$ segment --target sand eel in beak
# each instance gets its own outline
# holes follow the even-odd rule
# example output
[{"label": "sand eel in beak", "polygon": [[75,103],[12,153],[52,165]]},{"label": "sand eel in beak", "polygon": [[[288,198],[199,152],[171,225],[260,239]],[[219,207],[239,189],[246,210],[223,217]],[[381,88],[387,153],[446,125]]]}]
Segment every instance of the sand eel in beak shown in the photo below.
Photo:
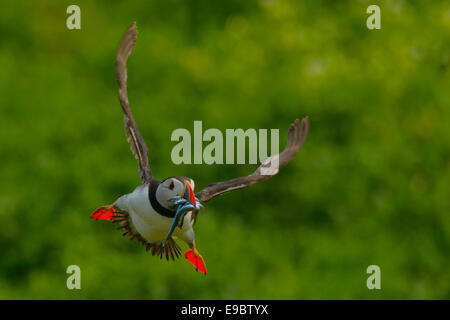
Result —
[{"label": "sand eel in beak", "polygon": [[[198,193],[194,193],[195,182],[188,177],[172,176],[161,181],[154,177],[150,168],[148,160],[148,150],[132,114],[130,109],[127,92],[127,73],[126,64],[128,57],[135,48],[137,33],[136,25],[134,22],[126,31],[119,45],[116,63],[116,72],[119,91],[119,99],[124,115],[125,132],[132,152],[138,162],[139,168],[138,172],[142,182],[134,191],[118,198],[113,204],[98,208],[90,217],[94,219],[109,220],[118,225],[118,229],[122,230],[124,235],[143,244],[153,255],[165,256],[167,260],[179,258],[181,251],[174,238],[184,241],[190,248],[185,254],[186,259],[193,264],[198,271],[206,274],[206,266],[204,260],[196,248],[193,227],[199,211],[204,208],[202,203],[206,202],[218,195],[244,188],[258,182],[266,180],[276,175],[283,166],[293,159],[306,140],[309,128],[309,121],[307,117],[300,121],[297,119],[289,128],[287,144],[282,152],[267,159],[254,173],[250,175],[208,185]],[[278,166],[272,166],[276,162]]]},{"label": "sand eel in beak", "polygon": [[168,241],[174,230],[177,225],[181,230],[182,228],[185,214],[192,210],[199,210],[203,208],[203,206],[198,199],[197,200],[189,183],[187,181],[185,184],[185,193],[181,194],[174,198],[170,199],[176,206],[177,204],[177,210],[171,226],[169,231],[166,237],[165,241]]}]

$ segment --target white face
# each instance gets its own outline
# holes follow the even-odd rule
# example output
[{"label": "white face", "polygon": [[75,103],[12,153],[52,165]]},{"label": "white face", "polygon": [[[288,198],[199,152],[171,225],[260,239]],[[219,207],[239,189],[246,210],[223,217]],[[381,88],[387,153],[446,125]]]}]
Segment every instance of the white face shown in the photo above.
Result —
[{"label": "white face", "polygon": [[[169,209],[173,209],[177,206],[169,200],[178,196],[183,196],[185,191],[185,187],[184,183],[179,180],[175,178],[169,178],[163,182],[159,185],[156,191],[156,198],[159,203],[163,206]],[[190,178],[189,181],[192,189],[194,189],[194,183]]]}]

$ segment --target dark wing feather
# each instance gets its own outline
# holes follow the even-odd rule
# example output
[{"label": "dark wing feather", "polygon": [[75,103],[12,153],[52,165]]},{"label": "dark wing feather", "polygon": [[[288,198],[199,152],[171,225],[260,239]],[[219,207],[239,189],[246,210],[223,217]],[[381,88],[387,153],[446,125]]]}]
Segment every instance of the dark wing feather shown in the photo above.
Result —
[{"label": "dark wing feather", "polygon": [[[289,128],[288,139],[285,149],[279,154],[272,156],[265,160],[257,170],[251,175],[222,182],[214,183],[208,185],[195,196],[202,202],[205,202],[216,196],[227,192],[244,188],[258,182],[266,180],[276,175],[282,167],[286,165],[295,156],[306,140],[309,128],[309,117],[304,117],[301,122],[297,118],[295,121]],[[278,165],[275,164],[278,160]]]},{"label": "dark wing feather", "polygon": [[138,161],[139,167],[139,174],[143,182],[150,182],[152,175],[148,161],[148,150],[138,128],[130,109],[127,92],[127,72],[126,65],[127,59],[135,47],[137,35],[136,23],[134,22],[126,31],[123,36],[118,49],[116,64],[116,73],[119,90],[119,98],[124,114],[124,122],[126,135],[132,152]]}]

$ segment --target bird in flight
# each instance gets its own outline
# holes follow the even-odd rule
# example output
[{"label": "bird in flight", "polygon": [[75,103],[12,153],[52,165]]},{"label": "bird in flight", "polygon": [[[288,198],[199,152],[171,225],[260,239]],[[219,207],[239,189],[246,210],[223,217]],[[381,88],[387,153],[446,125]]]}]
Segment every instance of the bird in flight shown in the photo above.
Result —
[{"label": "bird in flight", "polygon": [[[300,121],[296,119],[289,129],[287,144],[283,151],[266,159],[255,172],[250,175],[208,185],[198,193],[194,193],[195,182],[190,178],[182,176],[171,176],[161,181],[154,177],[150,168],[148,160],[148,150],[132,114],[129,105],[127,90],[127,73],[126,64],[128,57],[134,49],[136,43],[137,33],[136,23],[133,23],[126,31],[123,36],[118,49],[116,64],[116,73],[119,90],[119,100],[123,111],[126,136],[133,154],[138,162],[139,168],[138,172],[143,183],[133,191],[118,198],[113,204],[100,207],[91,214],[90,218],[109,220],[118,225],[118,229],[122,230],[124,235],[143,244],[147,251],[151,251],[152,255],[157,255],[175,260],[181,255],[181,250],[173,238],[178,238],[186,242],[190,249],[185,254],[186,259],[194,265],[198,271],[206,274],[206,265],[195,244],[195,235],[193,229],[199,210],[204,209],[202,204],[217,196],[230,191],[244,188],[258,182],[266,180],[277,174],[280,168],[287,164],[296,154],[305,142],[309,128],[309,120],[307,116]],[[273,163],[277,164],[274,170]]]}]

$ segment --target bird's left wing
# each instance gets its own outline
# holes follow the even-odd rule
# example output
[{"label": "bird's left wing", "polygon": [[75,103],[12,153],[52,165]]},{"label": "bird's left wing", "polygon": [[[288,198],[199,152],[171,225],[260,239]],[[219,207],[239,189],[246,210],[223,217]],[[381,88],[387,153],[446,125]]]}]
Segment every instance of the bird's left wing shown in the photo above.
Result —
[{"label": "bird's left wing", "polygon": [[137,35],[136,23],[134,22],[126,31],[122,38],[119,46],[116,63],[116,73],[119,90],[119,98],[124,114],[124,122],[126,135],[132,152],[138,161],[139,167],[139,174],[143,182],[143,183],[151,181],[152,175],[148,160],[148,150],[132,114],[130,109],[127,92],[127,72],[126,65],[127,59],[135,47]]},{"label": "bird's left wing", "polygon": [[216,196],[227,192],[244,188],[258,182],[266,180],[276,175],[282,167],[286,165],[295,156],[306,140],[309,129],[309,118],[305,117],[300,122],[297,118],[289,129],[287,145],[281,153],[270,157],[263,162],[254,173],[248,176],[236,178],[231,180],[209,184],[202,190],[195,195],[201,202],[205,202]]}]

